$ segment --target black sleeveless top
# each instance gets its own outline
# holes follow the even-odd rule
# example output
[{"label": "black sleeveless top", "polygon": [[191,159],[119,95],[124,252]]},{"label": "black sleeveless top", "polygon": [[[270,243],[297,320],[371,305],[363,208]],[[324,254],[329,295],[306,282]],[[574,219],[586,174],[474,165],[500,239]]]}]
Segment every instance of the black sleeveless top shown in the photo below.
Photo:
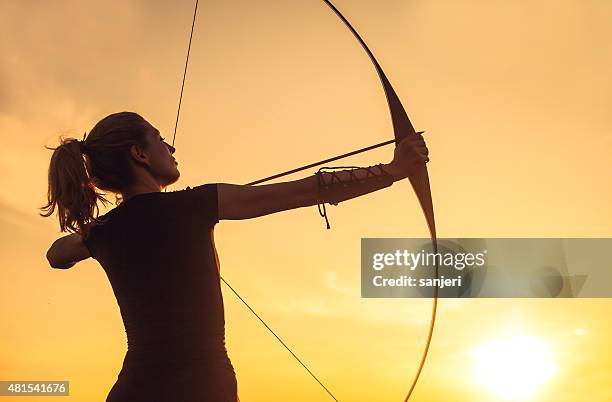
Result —
[{"label": "black sleeveless top", "polygon": [[128,340],[128,347],[121,374],[163,367],[179,367],[198,362],[204,364],[207,372],[235,376],[225,348],[223,299],[220,287],[219,265],[214,244],[213,229],[218,220],[217,184],[205,184],[177,191],[143,193],[131,197],[104,215],[105,223],[92,227],[88,236],[84,241],[92,257],[100,263],[107,275],[120,308]]}]

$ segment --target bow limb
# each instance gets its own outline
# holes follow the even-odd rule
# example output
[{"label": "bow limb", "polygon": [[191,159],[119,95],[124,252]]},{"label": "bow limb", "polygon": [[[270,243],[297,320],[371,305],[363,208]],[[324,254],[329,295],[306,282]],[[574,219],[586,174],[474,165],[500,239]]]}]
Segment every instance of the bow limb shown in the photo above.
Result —
[{"label": "bow limb", "polygon": [[[343,22],[363,47],[374,65],[383,86],[390,111],[394,132],[396,144],[408,136],[417,134],[400,100],[377,60],[365,42],[349,22],[335,6],[328,0],[323,0]],[[437,254],[437,238],[433,205],[427,168],[424,162],[409,178],[422,209],[429,229],[433,250]],[[438,287],[434,291],[434,302],[427,340],[418,369],[404,402],[408,401],[417,383],[425,363],[430,345],[435,325],[438,297]],[[435,276],[438,277],[438,266],[435,265]]]}]

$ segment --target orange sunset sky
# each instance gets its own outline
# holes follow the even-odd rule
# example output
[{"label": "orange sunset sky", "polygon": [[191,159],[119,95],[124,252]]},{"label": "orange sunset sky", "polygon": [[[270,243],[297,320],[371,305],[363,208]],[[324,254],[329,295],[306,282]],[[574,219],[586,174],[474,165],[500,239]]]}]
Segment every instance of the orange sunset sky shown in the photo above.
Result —
[{"label": "orange sunset sky", "polygon": [[[402,100],[417,130],[425,130],[431,159],[429,169],[439,237],[610,237],[612,233],[612,40],[612,2],[603,0],[443,1],[336,0],[336,4],[370,46]],[[0,1],[0,226],[0,380],[70,380],[71,395],[57,400],[103,401],[118,375],[127,345],[119,310],[106,275],[96,260],[87,260],[68,270],[53,270],[44,254],[60,233],[57,219],[39,217],[37,208],[44,205],[50,152],[43,147],[56,145],[59,134],[81,138],[102,116],[122,110],[138,111],[171,140],[193,8],[193,1],[4,1]],[[181,178],[170,190],[212,182],[243,183],[394,137],[383,90],[372,64],[349,31],[322,1],[200,1],[176,144]],[[407,180],[385,190],[327,208],[332,228],[328,231],[315,206],[248,220],[219,222],[214,232],[222,273],[343,402],[402,401],[415,374],[424,345],[432,303],[429,299],[361,299],[360,294],[360,239],[364,237],[427,237],[427,225]],[[475,355],[487,345],[528,336],[549,351],[546,362],[555,372],[522,400],[545,402],[608,401],[612,379],[610,299],[541,300],[529,299],[442,300],[428,360],[412,401],[508,401],[500,386],[482,383]],[[326,401],[331,400],[224,286],[227,350],[236,370],[241,401]],[[334,164],[367,166],[391,161],[393,149],[387,147]],[[526,353],[519,371],[539,366],[533,355]],[[315,169],[290,178],[313,174]]]}]

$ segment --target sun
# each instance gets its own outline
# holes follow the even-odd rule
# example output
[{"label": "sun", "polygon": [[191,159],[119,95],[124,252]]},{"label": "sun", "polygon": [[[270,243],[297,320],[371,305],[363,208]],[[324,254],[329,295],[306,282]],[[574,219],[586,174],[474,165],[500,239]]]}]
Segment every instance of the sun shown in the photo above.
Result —
[{"label": "sun", "polygon": [[556,366],[551,356],[549,344],[533,336],[518,335],[492,340],[482,345],[474,351],[475,365],[475,381],[490,390],[503,400],[512,401],[521,401],[526,400],[534,395],[540,386],[547,382],[555,374]]}]

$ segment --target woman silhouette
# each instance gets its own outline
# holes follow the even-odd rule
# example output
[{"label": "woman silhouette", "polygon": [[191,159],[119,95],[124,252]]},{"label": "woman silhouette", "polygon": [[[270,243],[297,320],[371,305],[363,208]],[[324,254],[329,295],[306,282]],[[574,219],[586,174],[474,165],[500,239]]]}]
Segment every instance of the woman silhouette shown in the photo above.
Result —
[{"label": "woman silhouette", "polygon": [[[52,155],[49,170],[48,202],[42,209],[47,218],[57,209],[61,231],[74,232],[55,241],[47,252],[47,259],[53,268],[66,269],[89,257],[96,259],[106,272],[119,305],[127,336],[128,348],[121,371],[107,397],[106,402],[197,401],[238,402],[236,376],[225,347],[224,311],[213,231],[216,223],[224,219],[248,219],[285,210],[328,202],[333,204],[392,185],[393,181],[407,177],[416,165],[428,161],[426,144],[420,135],[413,136],[396,147],[394,159],[390,164],[332,172],[320,172],[301,180],[258,186],[211,183],[169,192],[160,191],[179,179],[178,164],[173,156],[175,149],[164,141],[157,129],[135,112],[123,112],[110,115],[99,121],[83,141],[72,138],[63,139]],[[115,194],[116,207],[99,217],[98,201],[106,205],[111,202],[97,189]]]}]

